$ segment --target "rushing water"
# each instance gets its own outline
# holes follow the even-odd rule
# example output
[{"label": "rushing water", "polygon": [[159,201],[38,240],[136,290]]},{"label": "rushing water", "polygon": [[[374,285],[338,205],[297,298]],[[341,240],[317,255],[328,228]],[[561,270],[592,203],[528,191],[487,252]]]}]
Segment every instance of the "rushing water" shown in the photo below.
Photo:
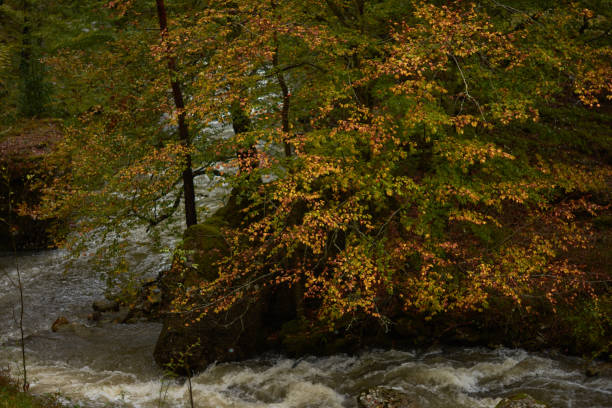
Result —
[{"label": "rushing water", "polygon": [[[584,376],[584,360],[553,354],[540,354],[508,349],[439,349],[408,351],[368,351],[356,356],[337,355],[323,358],[290,359],[279,356],[266,356],[245,362],[214,365],[193,378],[193,393],[196,407],[277,407],[356,407],[356,397],[361,391],[374,386],[394,387],[408,393],[424,407],[494,407],[501,397],[525,392],[556,407],[579,408],[612,407],[612,376],[606,375],[590,378]],[[132,324],[95,324],[87,320],[93,300],[101,298],[105,287],[97,272],[83,259],[68,267],[65,253],[56,250],[0,255],[0,367],[11,366],[13,373],[18,373],[19,349],[18,344],[19,332],[15,320],[19,297],[14,285],[17,266],[21,272],[25,296],[25,324],[28,373],[33,392],[58,392],[85,407],[173,407],[188,406],[188,389],[184,381],[167,379],[153,361],[152,352],[161,324],[144,322]],[[132,269],[153,275],[168,264],[168,254],[153,252],[145,243],[145,235],[135,231],[130,253]],[[49,328],[58,316],[65,316],[74,324],[71,329],[55,333]],[[211,212],[218,206],[223,190],[214,194],[202,193]]]},{"label": "rushing water", "polygon": [[[557,355],[544,355],[509,349],[489,350],[473,349],[438,349],[415,351],[368,351],[356,356],[337,355],[323,358],[288,359],[278,356],[267,356],[246,362],[214,365],[193,379],[194,400],[199,407],[356,407],[355,396],[368,387],[380,385],[401,389],[410,394],[425,407],[494,407],[501,397],[521,392],[526,392],[557,407],[612,407],[612,378],[608,376],[585,377],[583,360]],[[27,349],[29,374],[34,392],[59,392],[83,406],[170,407],[187,406],[188,389],[184,382],[166,379],[152,359],[152,350],[161,325],[153,323],[95,325],[86,321],[92,300],[101,296],[105,287],[95,274],[77,266],[66,271],[62,255],[58,250],[0,257],[0,345],[0,367],[11,365],[15,372],[19,360],[18,333],[13,314],[17,303],[17,294],[9,279],[15,279],[15,265],[19,264],[25,288]],[[53,333],[49,326],[60,314],[79,324],[71,330]],[[164,265],[160,258],[154,265]]]}]

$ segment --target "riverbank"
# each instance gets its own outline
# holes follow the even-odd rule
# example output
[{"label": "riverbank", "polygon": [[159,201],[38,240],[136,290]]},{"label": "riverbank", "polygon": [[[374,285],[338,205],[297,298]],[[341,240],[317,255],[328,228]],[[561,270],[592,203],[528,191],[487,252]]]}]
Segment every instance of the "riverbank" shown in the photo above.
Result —
[{"label": "riverbank", "polygon": [[78,408],[77,404],[67,404],[61,401],[59,395],[36,395],[23,391],[19,382],[6,371],[0,371],[0,408]]},{"label": "riverbank", "polygon": [[59,121],[51,119],[33,119],[25,120],[3,132],[0,136],[0,215],[0,251],[44,249],[54,246],[54,241],[59,235],[54,237],[50,232],[51,227],[60,225],[55,220],[42,218],[34,211],[42,199],[42,192],[49,184],[55,172],[46,161],[63,136],[62,126]]}]

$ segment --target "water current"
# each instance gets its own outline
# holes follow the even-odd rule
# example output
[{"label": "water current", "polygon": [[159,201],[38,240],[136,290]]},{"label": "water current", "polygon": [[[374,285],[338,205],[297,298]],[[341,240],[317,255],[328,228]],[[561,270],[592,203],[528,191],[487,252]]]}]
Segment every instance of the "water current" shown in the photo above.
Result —
[{"label": "water current", "polygon": [[[558,408],[594,407],[612,407],[612,375],[602,375],[590,378],[584,375],[584,360],[553,353],[532,353],[517,349],[433,348],[426,350],[368,350],[354,356],[340,355],[291,359],[276,355],[268,355],[244,362],[213,365],[193,378],[193,393],[196,406],[200,408],[231,407],[271,407],[280,408],[357,407],[356,396],[365,389],[376,386],[392,387],[410,394],[422,407],[443,408],[494,407],[502,397],[525,392]],[[18,295],[14,285],[18,266],[23,279],[25,298],[25,320],[27,362],[32,391],[36,393],[59,393],[83,407],[188,407],[188,389],[184,380],[167,378],[153,360],[152,351],[161,327],[160,323],[142,322],[130,324],[97,324],[87,320],[92,301],[103,296],[105,285],[99,274],[84,261],[67,266],[66,253],[59,250],[0,255],[0,367],[10,367],[15,375],[19,370],[18,328],[14,317],[18,309]],[[133,243],[131,268],[152,276],[168,265],[168,254],[151,251],[140,236]],[[49,327],[59,315],[77,323],[71,330],[52,332]]]}]

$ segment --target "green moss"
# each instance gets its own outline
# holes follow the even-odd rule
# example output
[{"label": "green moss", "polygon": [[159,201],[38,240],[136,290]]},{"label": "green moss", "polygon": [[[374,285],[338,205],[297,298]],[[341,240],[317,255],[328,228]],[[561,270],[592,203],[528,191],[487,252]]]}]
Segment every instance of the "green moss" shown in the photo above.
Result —
[{"label": "green moss", "polygon": [[201,223],[190,227],[184,232],[184,249],[203,249],[203,250],[215,248],[222,244],[225,245],[222,234],[222,229],[226,224],[223,218],[216,216],[212,216]]},{"label": "green moss", "polygon": [[518,394],[517,394],[508,398],[509,400],[513,401],[517,401],[527,399],[531,397],[528,394],[524,393],[520,393]]},{"label": "green moss", "polygon": [[222,228],[227,225],[226,221],[222,218],[216,215],[207,219],[201,223],[190,227],[185,231],[183,245],[183,249],[187,251],[191,263],[196,265],[197,274],[200,279],[211,280],[215,279],[218,275],[217,269],[215,264],[219,259],[227,254],[228,248],[227,244],[223,236]]},{"label": "green moss", "polygon": [[75,408],[79,406],[75,405],[67,405],[60,402],[56,396],[36,396],[28,393],[22,392],[13,387],[5,386],[0,386],[0,408],[66,408],[70,407]]},{"label": "green moss", "polygon": [[[215,218],[216,217],[223,220],[228,226],[235,227],[239,227],[244,220],[245,214],[243,210],[251,203],[248,197],[251,193],[250,189],[244,186],[234,188],[225,205],[216,212],[211,218]],[[250,215],[253,216],[253,211],[250,211]]]},{"label": "green moss", "polygon": [[589,299],[579,303],[575,307],[562,310],[559,314],[562,320],[569,329],[571,340],[575,345],[575,351],[588,357],[612,357],[612,296],[611,295],[600,296],[597,300]]}]

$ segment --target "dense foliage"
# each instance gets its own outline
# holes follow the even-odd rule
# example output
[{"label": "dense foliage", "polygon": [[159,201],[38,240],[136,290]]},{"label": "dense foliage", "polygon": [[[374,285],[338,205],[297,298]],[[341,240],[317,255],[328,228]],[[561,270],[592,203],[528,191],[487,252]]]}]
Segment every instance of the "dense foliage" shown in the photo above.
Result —
[{"label": "dense foliage", "polygon": [[[167,0],[169,27],[160,33],[154,1],[87,1],[91,28],[51,52],[45,60],[58,87],[55,107],[67,120],[66,136],[56,156],[59,176],[49,191],[43,213],[77,218],[83,231],[128,229],[137,224],[159,225],[171,216],[181,203],[181,176],[193,160],[195,177],[212,172],[214,163],[229,162],[239,170],[220,179],[234,186],[231,201],[234,213],[223,230],[228,253],[217,258],[215,278],[198,281],[175,300],[177,309],[195,312],[194,319],[229,308],[238,298],[258,296],[264,289],[288,285],[295,289],[301,319],[346,326],[367,317],[388,325],[400,312],[434,314],[486,310],[501,299],[526,312],[543,305],[551,309],[587,301],[603,332],[610,329],[604,310],[609,301],[609,266],[589,261],[602,234],[592,226],[609,207],[611,175],[610,100],[612,96],[612,50],[609,39],[612,10],[609,1],[496,1],[312,0],[229,1]],[[214,122],[232,124],[236,133],[231,139],[218,138],[206,129]],[[179,107],[168,86],[181,86],[186,106]],[[178,136],[181,119],[191,128],[189,140]],[[71,2],[57,2],[74,11]]]},{"label": "dense foliage", "polygon": [[[599,40],[607,19],[604,9],[594,10],[575,4],[551,8],[526,4],[523,11],[494,3],[436,2],[241,2],[239,6],[222,2],[204,11],[194,27],[177,34],[177,42],[190,51],[210,49],[206,65],[198,70],[191,110],[195,120],[206,121],[225,114],[236,100],[250,113],[253,130],[237,136],[245,144],[256,138],[274,146],[288,144],[285,156],[260,149],[257,168],[239,173],[236,184],[245,204],[243,223],[226,232],[232,254],[219,262],[219,279],[201,284],[200,291],[215,309],[223,309],[238,297],[255,294],[259,288],[284,282],[299,286],[317,317],[332,322],[367,314],[383,319],[398,308],[431,312],[486,308],[492,296],[507,297],[529,309],[529,298],[546,297],[551,304],[596,290],[590,282],[606,279],[582,267],[567,251],[589,245],[589,224],[576,219],[577,214],[596,214],[605,205],[610,178],[609,156],[594,159],[588,150],[564,148],[575,135],[555,135],[558,121],[570,111],[585,118],[610,98],[610,46]],[[603,135],[591,135],[596,141],[588,147],[608,152],[609,138],[603,118]],[[278,177],[268,184],[252,183],[271,172]]]}]

